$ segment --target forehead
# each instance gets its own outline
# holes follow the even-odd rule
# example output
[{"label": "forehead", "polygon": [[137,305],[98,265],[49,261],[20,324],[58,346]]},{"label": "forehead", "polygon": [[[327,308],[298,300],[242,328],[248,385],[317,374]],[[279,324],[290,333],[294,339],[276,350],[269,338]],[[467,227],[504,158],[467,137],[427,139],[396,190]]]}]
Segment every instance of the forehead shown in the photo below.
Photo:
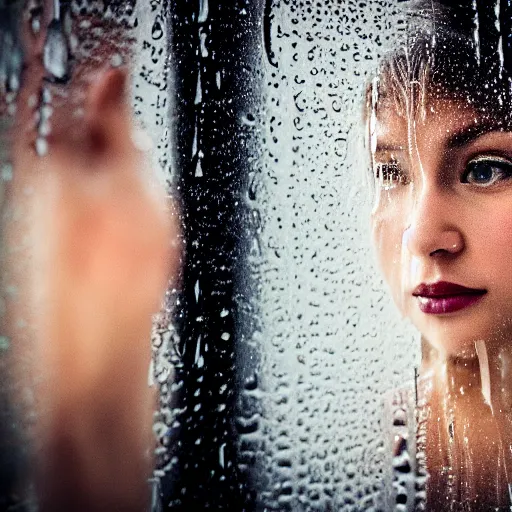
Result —
[{"label": "forehead", "polygon": [[387,149],[387,146],[406,146],[414,140],[421,138],[422,142],[429,141],[447,144],[456,144],[464,137],[474,137],[486,132],[505,129],[504,123],[502,119],[480,109],[476,109],[470,102],[453,99],[437,99],[426,101],[423,105],[408,109],[401,109],[388,100],[378,104],[376,110],[376,127],[377,149]]}]

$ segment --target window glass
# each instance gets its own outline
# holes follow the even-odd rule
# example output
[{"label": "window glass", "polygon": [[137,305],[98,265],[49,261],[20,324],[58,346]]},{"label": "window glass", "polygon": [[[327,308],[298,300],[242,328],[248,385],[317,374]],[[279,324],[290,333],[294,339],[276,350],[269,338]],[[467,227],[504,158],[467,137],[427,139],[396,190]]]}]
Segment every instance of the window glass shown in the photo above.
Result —
[{"label": "window glass", "polygon": [[[207,510],[506,510],[510,509],[510,326],[508,260],[510,221],[511,132],[510,9],[508,2],[379,0],[352,2],[293,0],[165,2],[161,0],[0,0],[0,210],[1,214],[0,373],[0,509],[5,510],[62,510],[98,500],[110,511],[122,506],[157,511],[196,508]],[[70,457],[78,438],[95,448]],[[72,435],[64,442],[58,428]]]}]

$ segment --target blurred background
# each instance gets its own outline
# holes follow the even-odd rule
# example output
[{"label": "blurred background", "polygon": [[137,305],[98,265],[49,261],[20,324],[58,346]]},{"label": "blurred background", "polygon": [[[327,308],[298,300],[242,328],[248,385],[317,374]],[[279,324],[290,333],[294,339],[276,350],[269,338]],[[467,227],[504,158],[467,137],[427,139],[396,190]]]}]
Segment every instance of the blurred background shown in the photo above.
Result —
[{"label": "blurred background", "polygon": [[[43,119],[50,96],[79,110],[85,70],[105,65],[130,65],[132,106],[136,121],[152,140],[151,159],[164,175],[169,195],[179,203],[184,250],[179,280],[167,293],[163,312],[154,319],[152,374],[160,396],[153,427],[157,441],[155,470],[150,482],[153,512],[181,510],[292,511],[388,511],[394,502],[383,424],[384,394],[412,380],[420,355],[419,341],[411,328],[400,320],[376,272],[370,247],[368,222],[371,205],[364,177],[368,167],[362,118],[365,86],[383,53],[390,49],[405,26],[405,2],[398,0],[347,1],[325,0],[174,0],[72,0],[48,2],[0,0],[0,109],[2,133],[0,148],[0,198],[13,176],[9,150],[17,134],[10,130],[24,84],[20,79],[25,57],[23,41],[29,32],[40,30],[43,10],[54,8],[43,51],[44,85],[37,99]],[[34,510],[36,498],[26,477],[31,455],[24,436],[31,421],[31,380],[23,372],[10,375],[9,338],[0,336],[1,422],[1,510]],[[35,149],[44,156],[44,129]],[[8,301],[11,291],[5,284],[1,300]]]}]

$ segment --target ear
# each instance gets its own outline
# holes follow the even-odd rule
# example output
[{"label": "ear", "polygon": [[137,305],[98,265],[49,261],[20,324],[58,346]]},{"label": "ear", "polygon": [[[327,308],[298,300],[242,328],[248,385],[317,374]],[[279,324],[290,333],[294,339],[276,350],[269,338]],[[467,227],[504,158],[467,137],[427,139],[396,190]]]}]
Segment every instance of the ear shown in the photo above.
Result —
[{"label": "ear", "polygon": [[86,134],[89,150],[93,152],[93,156],[100,156],[107,153],[112,156],[114,150],[125,150],[125,144],[129,140],[130,112],[127,101],[127,71],[121,68],[116,68],[100,72],[99,76],[90,87],[86,108]]}]

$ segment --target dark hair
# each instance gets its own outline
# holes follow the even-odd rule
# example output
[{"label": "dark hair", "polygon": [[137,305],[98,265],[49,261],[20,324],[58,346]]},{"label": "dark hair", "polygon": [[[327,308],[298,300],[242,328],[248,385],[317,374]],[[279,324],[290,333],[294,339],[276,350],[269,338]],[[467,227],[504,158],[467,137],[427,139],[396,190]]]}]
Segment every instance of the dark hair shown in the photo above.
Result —
[{"label": "dark hair", "polygon": [[504,125],[512,125],[512,9],[507,2],[471,1],[423,0],[414,4],[407,13],[407,28],[397,50],[383,60],[379,66],[378,78],[369,85],[367,91],[367,115],[374,108],[379,108],[393,102],[398,111],[408,115],[421,115],[427,99],[449,98],[471,104],[478,110],[503,121]]}]

